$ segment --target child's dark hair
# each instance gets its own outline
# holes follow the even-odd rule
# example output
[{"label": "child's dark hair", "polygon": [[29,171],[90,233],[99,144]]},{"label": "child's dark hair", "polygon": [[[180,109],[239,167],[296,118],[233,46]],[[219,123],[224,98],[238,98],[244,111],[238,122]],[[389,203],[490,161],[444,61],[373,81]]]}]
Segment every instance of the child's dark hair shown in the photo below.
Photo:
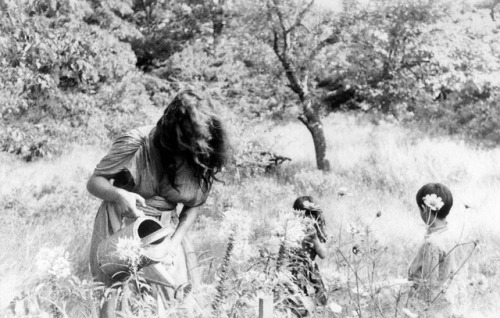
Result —
[{"label": "child's dark hair", "polygon": [[438,211],[432,211],[438,218],[442,219],[446,218],[450,211],[453,205],[453,197],[451,192],[445,185],[438,183],[428,183],[419,189],[416,196],[416,201],[419,208],[424,204],[424,196],[434,194],[441,198],[444,204]]},{"label": "child's dark hair", "polygon": [[305,202],[309,202],[314,204],[314,199],[310,196],[301,196],[296,199],[293,205],[293,210],[301,210],[305,211],[305,216],[316,220],[316,224],[315,226],[319,237],[322,242],[326,242],[325,227],[326,225],[323,213],[321,209],[317,207],[313,208],[307,207],[305,206]]}]

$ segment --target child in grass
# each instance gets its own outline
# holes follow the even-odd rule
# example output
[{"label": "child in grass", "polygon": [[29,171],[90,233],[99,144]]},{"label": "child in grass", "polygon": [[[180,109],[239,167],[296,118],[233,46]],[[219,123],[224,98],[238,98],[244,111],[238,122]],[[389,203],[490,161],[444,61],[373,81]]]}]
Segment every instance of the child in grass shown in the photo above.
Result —
[{"label": "child in grass", "polygon": [[439,183],[430,183],[425,185],[417,192],[416,201],[419,208],[421,217],[426,225],[426,232],[423,244],[419,247],[418,251],[409,268],[408,273],[408,279],[414,282],[415,292],[417,296],[428,304],[443,309],[447,306],[447,302],[443,296],[455,273],[455,263],[453,250],[457,245],[449,233],[446,219],[453,204],[453,197],[449,189],[445,186]]},{"label": "child in grass", "polygon": [[325,221],[323,213],[319,206],[315,204],[313,198],[309,196],[301,196],[294,201],[293,210],[304,211],[304,216],[313,219],[313,225],[308,231],[302,242],[300,249],[296,249],[293,254],[296,261],[293,265],[292,272],[296,283],[304,292],[307,296],[314,296],[317,305],[326,305],[327,299],[326,290],[320,274],[318,266],[314,261],[317,255],[322,259],[326,257],[326,249],[324,243],[326,242],[325,225]]}]

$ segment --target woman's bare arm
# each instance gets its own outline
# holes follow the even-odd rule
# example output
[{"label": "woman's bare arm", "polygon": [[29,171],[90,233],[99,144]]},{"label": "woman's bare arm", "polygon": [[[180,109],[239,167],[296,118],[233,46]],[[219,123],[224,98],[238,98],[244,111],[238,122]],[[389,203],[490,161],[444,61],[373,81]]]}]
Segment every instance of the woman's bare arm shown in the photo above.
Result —
[{"label": "woman's bare arm", "polygon": [[171,239],[173,244],[180,244],[182,240],[191,227],[195,221],[198,214],[198,207],[189,207],[185,206],[179,216],[179,223]]},{"label": "woman's bare arm", "polygon": [[144,213],[137,208],[137,202],[143,206],[146,206],[144,198],[135,193],[113,186],[109,180],[104,177],[93,174],[87,182],[87,190],[95,196],[105,201],[114,202],[121,208],[120,211],[124,211],[126,216],[136,218],[144,215]]}]

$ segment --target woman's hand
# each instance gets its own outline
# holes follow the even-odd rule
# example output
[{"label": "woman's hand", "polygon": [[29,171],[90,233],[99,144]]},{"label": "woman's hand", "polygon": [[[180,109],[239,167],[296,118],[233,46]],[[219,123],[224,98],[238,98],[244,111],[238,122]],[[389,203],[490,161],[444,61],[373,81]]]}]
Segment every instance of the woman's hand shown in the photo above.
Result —
[{"label": "woman's hand", "polygon": [[117,203],[119,211],[125,216],[133,218],[144,216],[144,213],[137,208],[137,204],[145,207],[146,206],[144,198],[135,193],[113,186],[107,178],[93,174],[87,183],[87,188],[90,193],[103,200]]},{"label": "woman's hand", "polygon": [[141,206],[146,207],[145,200],[143,197],[138,194],[124,190],[125,189],[116,188],[116,198],[114,201],[122,212],[122,216],[133,218],[137,218],[145,215],[144,212],[137,208],[138,203]]}]

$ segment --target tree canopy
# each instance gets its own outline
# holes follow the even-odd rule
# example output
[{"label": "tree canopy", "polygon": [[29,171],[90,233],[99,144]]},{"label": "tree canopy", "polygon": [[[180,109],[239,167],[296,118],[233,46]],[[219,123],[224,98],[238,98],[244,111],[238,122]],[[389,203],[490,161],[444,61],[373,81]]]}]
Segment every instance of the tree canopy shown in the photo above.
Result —
[{"label": "tree canopy", "polygon": [[90,0],[1,0],[0,79],[1,149],[29,160],[60,151],[66,142],[99,143],[130,126],[149,122],[180,88],[193,86],[205,91],[228,117],[235,116],[241,122],[233,127],[261,119],[284,121],[299,119],[307,125],[306,114],[314,114],[320,126],[321,116],[333,111],[368,112],[380,118],[390,118],[435,132],[454,134],[487,146],[496,146],[500,141],[497,105],[500,44],[499,25],[492,17],[492,3],[441,0],[435,1],[344,1],[342,10],[330,10],[311,0],[206,1],[200,0],[167,1],[161,0],[94,1]]}]

